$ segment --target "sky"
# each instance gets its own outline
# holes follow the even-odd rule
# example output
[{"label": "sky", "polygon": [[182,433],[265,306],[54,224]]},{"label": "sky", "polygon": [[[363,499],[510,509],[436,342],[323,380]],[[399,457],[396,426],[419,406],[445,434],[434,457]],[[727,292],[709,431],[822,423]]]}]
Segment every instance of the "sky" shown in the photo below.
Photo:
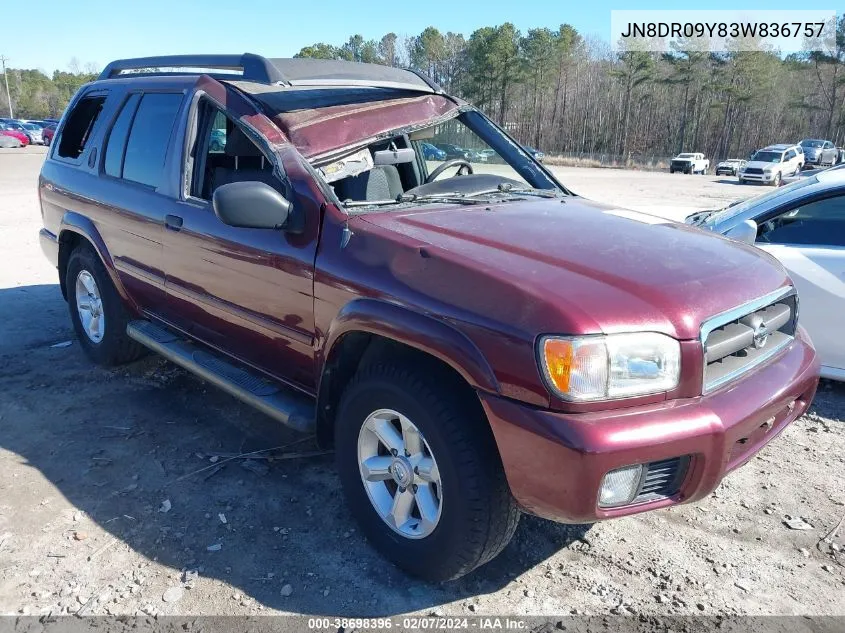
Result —
[{"label": "sky", "polygon": [[[540,0],[426,0],[418,3],[405,0],[298,0],[251,0],[241,3],[234,0],[82,0],[41,0],[34,9],[5,12],[0,37],[0,55],[7,57],[10,68],[37,68],[51,74],[54,69],[68,70],[71,59],[75,57],[83,68],[89,62],[100,68],[113,59],[169,54],[253,52],[268,57],[290,57],[306,46],[319,41],[339,45],[358,32],[366,39],[377,39],[391,31],[401,36],[417,34],[428,26],[469,35],[479,27],[511,22],[523,31],[536,27],[558,28],[562,22],[571,24],[583,34],[610,40],[610,12],[614,9],[676,9],[681,5],[676,1]],[[707,0],[706,9],[798,9],[802,7],[792,0]],[[833,3],[817,2],[812,8],[834,8]],[[3,5],[14,0],[0,0]]]}]

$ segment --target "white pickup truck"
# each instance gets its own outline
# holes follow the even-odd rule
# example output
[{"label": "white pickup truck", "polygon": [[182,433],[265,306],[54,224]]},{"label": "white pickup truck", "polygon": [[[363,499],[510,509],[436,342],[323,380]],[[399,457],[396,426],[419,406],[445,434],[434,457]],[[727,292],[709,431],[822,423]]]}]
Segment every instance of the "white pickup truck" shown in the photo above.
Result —
[{"label": "white pickup truck", "polygon": [[670,161],[670,173],[674,173],[678,171],[688,174],[693,174],[697,173],[706,174],[710,166],[709,160],[705,158],[703,153],[681,153]]}]

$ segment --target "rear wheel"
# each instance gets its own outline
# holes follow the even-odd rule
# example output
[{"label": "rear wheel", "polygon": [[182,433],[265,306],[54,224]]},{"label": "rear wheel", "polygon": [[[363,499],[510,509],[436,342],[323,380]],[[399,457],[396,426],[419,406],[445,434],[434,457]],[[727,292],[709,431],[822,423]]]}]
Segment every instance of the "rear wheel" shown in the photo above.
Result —
[{"label": "rear wheel", "polygon": [[100,365],[113,366],[131,361],[142,355],[144,348],[126,335],[126,326],[130,318],[99,257],[88,245],[75,248],[69,259],[65,279],[70,315],[79,341],[89,358]]},{"label": "rear wheel", "polygon": [[518,524],[519,512],[510,493],[494,441],[480,406],[448,378],[403,365],[375,364],[360,371],[345,390],[336,416],[335,443],[337,467],[350,509],[373,546],[396,565],[414,575],[434,582],[460,577],[495,557],[508,544]]}]

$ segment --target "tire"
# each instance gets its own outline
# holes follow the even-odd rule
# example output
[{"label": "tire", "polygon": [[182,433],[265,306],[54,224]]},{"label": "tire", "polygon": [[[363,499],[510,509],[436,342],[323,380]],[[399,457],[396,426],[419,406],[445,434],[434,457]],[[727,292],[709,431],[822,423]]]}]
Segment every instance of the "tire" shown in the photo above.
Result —
[{"label": "tire", "polygon": [[[429,581],[440,582],[460,577],[492,559],[509,543],[516,529],[520,514],[510,492],[492,434],[480,406],[439,372],[420,370],[418,364],[374,364],[359,371],[344,391],[338,411],[335,429],[335,448],[337,468],[349,507],[369,541],[386,558],[409,573]],[[382,444],[377,441],[379,456],[391,463],[389,470],[394,473],[374,482],[375,492],[368,491],[359,462],[359,454],[367,454],[368,425],[375,415],[379,423],[395,424],[393,414],[399,414],[419,430],[424,448],[417,455],[429,454],[436,465],[439,485],[427,489],[441,491],[434,503],[439,508],[434,527],[425,528],[420,511],[416,501],[407,521],[401,524],[421,531],[415,536],[404,535],[384,519],[372,499],[383,489],[398,494],[399,481],[409,481],[395,475],[394,465],[402,458],[392,460]],[[405,485],[408,491],[417,483],[425,485],[414,466],[413,485]],[[409,471],[402,466],[400,475]],[[419,498],[414,488],[413,499]]]},{"label": "tire", "polygon": [[[74,328],[81,345],[87,356],[96,363],[103,366],[114,366],[126,363],[136,359],[144,353],[145,348],[126,335],[126,325],[131,319],[98,255],[87,244],[76,248],[70,256],[66,270],[65,280],[69,309]],[[86,327],[83,323],[83,313],[91,314],[95,312],[99,314],[98,319],[102,319],[102,330],[99,336],[90,334],[94,326]],[[87,299],[80,295],[79,300],[89,304],[89,311],[80,308],[77,300],[81,290],[85,290],[85,282],[93,280],[98,300],[92,299],[90,293]],[[83,273],[91,276],[84,278]],[[96,310],[92,307],[96,303]]]},{"label": "tire", "polygon": [[739,177],[738,180],[738,182],[740,185],[745,184],[745,180],[743,178]]},{"label": "tire", "polygon": [[772,185],[775,187],[779,187],[782,181],[782,176],[780,172],[777,172],[773,181],[772,180]]},{"label": "tire", "polygon": [[674,170],[672,169],[670,169],[670,174],[674,174]]}]

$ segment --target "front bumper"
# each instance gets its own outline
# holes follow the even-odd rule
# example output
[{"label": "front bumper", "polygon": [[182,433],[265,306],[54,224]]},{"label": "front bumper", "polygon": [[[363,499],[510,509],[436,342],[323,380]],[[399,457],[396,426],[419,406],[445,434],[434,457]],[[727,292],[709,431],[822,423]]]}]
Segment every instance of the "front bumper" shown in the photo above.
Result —
[{"label": "front bumper", "polygon": [[774,182],[775,178],[775,172],[768,174],[759,174],[739,173],[738,177],[743,179],[744,181],[751,182],[770,183]]},{"label": "front bumper", "polygon": [[[793,343],[771,362],[706,396],[592,413],[572,414],[542,410],[488,394],[479,394],[500,452],[511,491],[522,508],[532,514],[565,523],[585,523],[632,514],[701,499],[713,491],[725,475],[745,463],[807,409],[814,396],[819,378],[819,364],[814,348],[801,327]],[[642,503],[615,508],[599,508],[597,496],[605,473],[627,465],[659,461],[689,455],[688,467],[675,495]]]}]

